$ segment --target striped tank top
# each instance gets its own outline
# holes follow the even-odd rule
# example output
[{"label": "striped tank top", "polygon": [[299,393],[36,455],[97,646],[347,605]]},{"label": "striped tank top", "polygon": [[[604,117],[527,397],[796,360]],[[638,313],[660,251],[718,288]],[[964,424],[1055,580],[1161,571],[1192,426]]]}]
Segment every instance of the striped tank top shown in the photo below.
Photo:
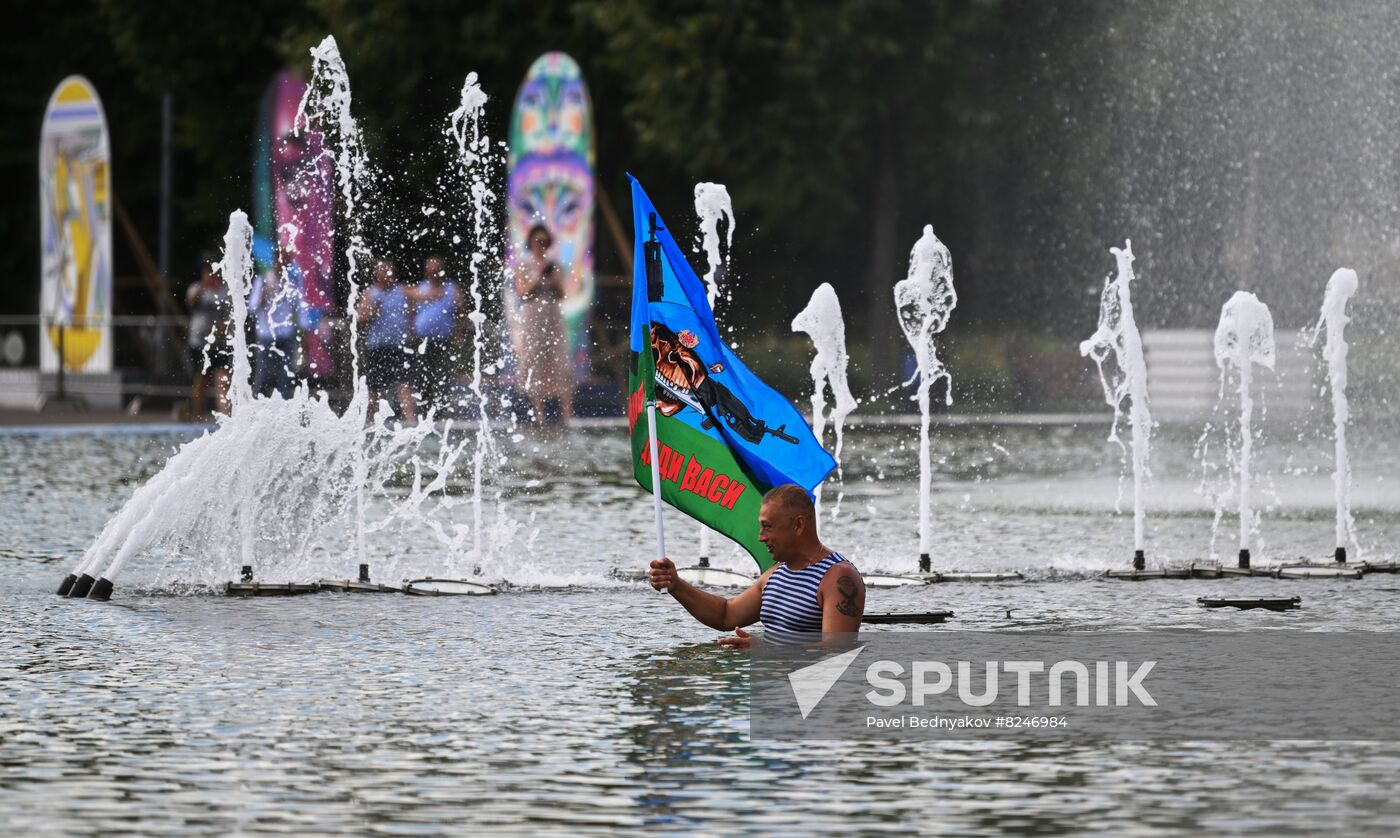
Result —
[{"label": "striped tank top", "polygon": [[846,560],[841,554],[833,552],[824,559],[798,571],[792,571],[784,564],[779,564],[766,582],[762,590],[760,616],[764,629],[764,640],[778,642],[799,642],[811,639],[810,635],[822,632],[822,611],[816,600],[818,589],[827,571],[836,564]]}]

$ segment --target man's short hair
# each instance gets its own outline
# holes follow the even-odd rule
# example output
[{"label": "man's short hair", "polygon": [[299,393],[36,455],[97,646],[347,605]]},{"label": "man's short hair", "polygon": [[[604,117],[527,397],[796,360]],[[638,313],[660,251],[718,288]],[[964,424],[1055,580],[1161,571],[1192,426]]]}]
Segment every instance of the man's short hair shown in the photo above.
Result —
[{"label": "man's short hair", "polygon": [[815,521],[815,507],[811,498],[806,491],[796,484],[784,484],[771,489],[763,496],[762,503],[777,505],[787,516],[804,515],[810,523]]}]

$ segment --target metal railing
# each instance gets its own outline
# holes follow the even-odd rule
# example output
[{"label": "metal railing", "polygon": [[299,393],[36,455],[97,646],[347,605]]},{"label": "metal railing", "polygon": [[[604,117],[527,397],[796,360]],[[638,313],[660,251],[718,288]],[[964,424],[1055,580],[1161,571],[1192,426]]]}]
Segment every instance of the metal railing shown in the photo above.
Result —
[{"label": "metal railing", "polygon": [[[181,399],[190,396],[194,372],[188,348],[189,317],[183,315],[114,315],[99,320],[59,322],[40,315],[0,315],[0,406],[42,408],[48,403],[67,402],[82,406],[104,401],[107,407],[121,407],[132,397]],[[62,367],[51,371],[41,370],[42,343],[51,340],[56,352],[62,353],[73,329],[103,327],[112,329],[113,360],[110,373],[85,373]],[[321,320],[334,373],[317,379],[316,387],[337,397],[348,396],[350,360],[348,319],[334,317]],[[52,328],[52,338],[43,334]],[[20,351],[13,351],[16,340]]]},{"label": "metal railing", "polygon": [[[67,402],[95,406],[99,401],[109,408],[125,406],[131,398],[183,399],[190,396],[194,370],[190,368],[187,315],[114,315],[99,320],[62,322],[42,315],[0,315],[0,407],[42,409],[45,404]],[[60,365],[49,371],[41,370],[42,346],[49,341],[60,358],[73,330],[95,327],[110,328],[113,357],[109,373],[83,373]],[[352,383],[349,320],[340,317],[322,318],[323,345],[330,355],[332,374],[315,378],[315,386],[337,398],[348,398]],[[595,377],[588,384],[596,389],[600,382],[626,382],[626,333],[596,324],[597,334],[592,361]],[[492,335],[493,345],[502,338]]]},{"label": "metal railing", "polygon": [[[95,320],[80,318],[63,322],[38,315],[0,315],[0,392],[23,399],[31,394],[41,406],[45,401],[82,401],[105,398],[119,401],[127,397],[185,397],[190,391],[182,350],[190,321],[183,315],[115,315]],[[54,371],[41,371],[42,343],[51,339],[59,359],[64,357],[71,331],[105,327],[112,331],[113,363],[111,372],[94,374],[75,371],[60,363]]]}]

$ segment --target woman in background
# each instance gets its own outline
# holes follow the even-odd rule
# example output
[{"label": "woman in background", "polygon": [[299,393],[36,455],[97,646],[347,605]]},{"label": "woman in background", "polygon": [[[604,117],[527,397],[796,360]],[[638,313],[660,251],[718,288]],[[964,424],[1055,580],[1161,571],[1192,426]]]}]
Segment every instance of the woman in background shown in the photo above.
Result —
[{"label": "woman in background", "polygon": [[528,255],[521,262],[515,278],[516,290],[521,302],[521,326],[524,337],[516,382],[531,400],[535,422],[547,422],[546,401],[552,399],[557,402],[560,422],[567,424],[572,419],[573,370],[566,346],[567,337],[561,305],[565,292],[563,271],[549,256],[554,239],[545,224],[536,224],[527,235]]}]

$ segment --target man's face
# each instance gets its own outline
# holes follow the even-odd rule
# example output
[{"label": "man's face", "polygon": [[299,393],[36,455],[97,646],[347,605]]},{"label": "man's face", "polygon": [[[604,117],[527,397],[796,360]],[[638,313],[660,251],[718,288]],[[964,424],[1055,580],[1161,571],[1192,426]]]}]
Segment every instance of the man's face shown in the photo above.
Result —
[{"label": "man's face", "polygon": [[444,278],[444,267],[442,262],[437,259],[430,259],[425,262],[425,276],[431,279],[440,279]]},{"label": "man's face", "polygon": [[760,509],[759,520],[760,532],[758,537],[777,561],[786,561],[794,555],[802,523],[801,516],[794,515],[783,506],[773,503],[763,503]]}]

